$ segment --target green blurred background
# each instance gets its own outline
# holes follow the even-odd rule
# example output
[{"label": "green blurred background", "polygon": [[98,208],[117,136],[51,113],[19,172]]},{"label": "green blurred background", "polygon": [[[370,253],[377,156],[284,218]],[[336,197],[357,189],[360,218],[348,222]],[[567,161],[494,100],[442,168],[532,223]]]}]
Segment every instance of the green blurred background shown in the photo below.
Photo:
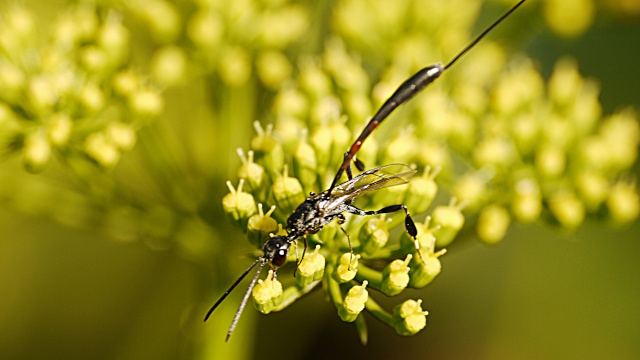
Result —
[{"label": "green blurred background", "polygon": [[[407,297],[421,297],[430,313],[426,330],[411,338],[397,337],[390,329],[370,319],[369,345],[362,347],[352,326],[341,322],[320,291],[308,296],[281,313],[262,316],[250,309],[246,311],[231,341],[225,344],[223,338],[242,293],[228,298],[208,324],[200,320],[210,304],[249,262],[244,255],[249,247],[239,232],[220,221],[210,266],[162,243],[115,241],[102,231],[67,226],[5,200],[0,207],[0,353],[1,359],[218,359],[241,358],[279,359],[376,358],[415,359],[640,359],[640,223],[619,229],[588,221],[575,232],[567,233],[541,226],[514,226],[504,241],[492,247],[476,242],[456,244],[442,260],[443,272],[427,289],[408,291]],[[605,115],[624,105],[640,106],[640,74],[639,65],[640,17],[616,18],[600,15],[589,31],[577,39],[560,39],[540,26],[521,50],[538,60],[543,73],[548,76],[556,59],[567,54],[576,57],[583,75],[599,79]],[[210,272],[216,268],[215,259],[238,258],[214,284]],[[225,187],[221,180],[217,188],[203,194],[217,207]],[[2,163],[1,172],[22,171],[18,159],[7,159]],[[249,139],[239,136],[225,150],[233,158],[236,146],[245,146]],[[165,98],[186,96],[178,90],[165,92]],[[384,306],[386,299],[376,297]]]}]

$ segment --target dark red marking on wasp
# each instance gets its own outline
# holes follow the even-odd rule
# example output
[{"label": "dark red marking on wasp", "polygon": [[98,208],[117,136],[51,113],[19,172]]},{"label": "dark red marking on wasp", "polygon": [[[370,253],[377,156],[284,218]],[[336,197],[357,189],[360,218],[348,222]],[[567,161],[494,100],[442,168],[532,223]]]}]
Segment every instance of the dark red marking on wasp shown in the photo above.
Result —
[{"label": "dark red marking on wasp", "polygon": [[385,119],[399,106],[411,99],[427,86],[439,78],[442,73],[454,64],[499,24],[527,0],[521,0],[509,10],[488,27],[460,52],[445,66],[439,63],[426,67],[420,70],[400,85],[396,91],[385,102],[365,127],[362,132],[344,155],[343,162],[339,168],[329,188],[329,192],[333,189],[340,179],[345,170],[349,178],[351,178],[350,164],[366,139],[378,126],[381,122]]}]

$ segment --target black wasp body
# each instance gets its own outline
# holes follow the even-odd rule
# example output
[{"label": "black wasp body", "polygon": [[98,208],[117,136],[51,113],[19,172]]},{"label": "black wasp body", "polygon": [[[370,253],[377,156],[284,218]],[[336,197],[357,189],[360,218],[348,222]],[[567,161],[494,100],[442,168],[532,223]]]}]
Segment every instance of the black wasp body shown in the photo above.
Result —
[{"label": "black wasp body", "polygon": [[[365,167],[356,160],[355,156],[368,136],[399,106],[406,102],[439,77],[482,39],[488,33],[527,0],[521,0],[494,22],[445,65],[439,64],[428,66],[420,70],[404,82],[381,107],[367,124],[361,133],[345,154],[342,162],[329,188],[318,194],[311,194],[287,219],[288,234],[269,237],[263,245],[263,255],[254,262],[232,285],[211,308],[205,317],[205,322],[214,310],[255,266],[259,265],[258,270],[253,278],[228,331],[226,339],[230,337],[244,308],[252,290],[264,265],[269,264],[275,270],[286,262],[287,255],[293,242],[300,238],[305,239],[306,250],[306,235],[317,233],[326,225],[336,220],[340,225],[345,221],[344,212],[362,216],[389,213],[405,210],[405,227],[410,236],[416,239],[417,231],[406,207],[401,204],[387,206],[379,210],[366,211],[353,206],[354,199],[367,193],[386,187],[403,184],[416,172],[406,165],[394,164],[371,169],[353,177],[350,166],[353,161],[361,172]],[[350,180],[337,184],[345,171]],[[348,238],[348,234],[341,228]]]},{"label": "black wasp body", "polygon": [[[408,178],[417,172],[406,165],[398,164],[391,164],[366,171],[351,179],[330,189],[318,194],[311,193],[309,197],[290,215],[287,221],[287,226],[290,231],[289,237],[297,239],[308,234],[314,234],[318,232],[326,225],[336,220],[341,224],[345,219],[343,213],[346,212],[363,216],[394,212],[405,208],[401,205],[392,205],[376,211],[363,211],[352,204],[355,198],[376,190],[383,188],[407,183]],[[413,223],[410,218],[406,221]]]}]

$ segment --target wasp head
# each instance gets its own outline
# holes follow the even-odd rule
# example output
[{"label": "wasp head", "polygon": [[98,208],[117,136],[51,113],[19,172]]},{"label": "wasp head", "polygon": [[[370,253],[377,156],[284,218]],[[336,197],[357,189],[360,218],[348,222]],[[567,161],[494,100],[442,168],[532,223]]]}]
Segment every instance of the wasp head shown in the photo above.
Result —
[{"label": "wasp head", "polygon": [[286,261],[286,259],[291,242],[287,236],[273,236],[266,241],[263,247],[264,256],[262,256],[274,266],[277,267],[283,266]]}]

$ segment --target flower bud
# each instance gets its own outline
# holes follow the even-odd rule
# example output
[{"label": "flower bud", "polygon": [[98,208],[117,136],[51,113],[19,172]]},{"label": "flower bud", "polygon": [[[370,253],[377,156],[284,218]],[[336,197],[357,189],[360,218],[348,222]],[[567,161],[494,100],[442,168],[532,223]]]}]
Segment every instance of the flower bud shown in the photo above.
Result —
[{"label": "flower bud", "polygon": [[332,139],[331,145],[333,154],[340,154],[340,160],[342,160],[343,151],[351,145],[352,137],[351,131],[349,129],[345,124],[346,120],[344,116],[338,121],[332,121],[330,124]]},{"label": "flower bud", "polygon": [[584,138],[580,143],[577,153],[580,165],[584,168],[596,171],[601,171],[609,168],[611,159],[609,151],[609,145],[604,137],[597,135],[592,135]]},{"label": "flower bud", "polygon": [[55,85],[49,77],[42,75],[32,78],[28,85],[28,93],[27,97],[33,107],[39,111],[43,112],[53,106],[58,99],[58,94],[55,90]]},{"label": "flower bud", "polygon": [[85,70],[90,73],[98,74],[102,74],[106,69],[108,64],[107,61],[107,55],[105,51],[101,48],[97,46],[93,45],[89,45],[80,49],[78,54],[79,60]]},{"label": "flower bud", "polygon": [[56,146],[61,146],[66,143],[70,136],[73,125],[72,121],[69,115],[65,113],[54,113],[49,120],[48,129],[48,137],[52,144]]},{"label": "flower bud", "polygon": [[233,186],[230,181],[227,181],[227,185],[230,191],[230,193],[224,196],[222,200],[223,210],[233,223],[239,226],[243,229],[247,228],[248,219],[257,212],[257,207],[253,195],[242,191],[244,180],[240,179],[237,191]]},{"label": "flower bud", "polygon": [[158,41],[167,43],[175,40],[181,29],[181,21],[180,14],[173,3],[163,0],[151,0],[153,1],[134,2],[131,7],[132,11],[146,23],[147,27]]},{"label": "flower bud", "polygon": [[426,316],[428,312],[421,309],[422,300],[408,300],[403,303],[395,307],[393,311],[393,319],[395,323],[396,332],[400,335],[405,336],[409,336],[414,335],[424,328],[426,325]]},{"label": "flower bud", "polygon": [[565,191],[560,191],[559,193],[553,194],[549,200],[549,207],[551,212],[561,225],[568,228],[575,228],[584,222],[585,213],[585,209],[584,205],[573,193]]},{"label": "flower bud", "polygon": [[162,111],[164,107],[164,101],[161,95],[155,91],[147,89],[141,89],[131,94],[128,100],[128,105],[132,112],[138,115],[148,117],[153,117],[159,115]]},{"label": "flower bud", "polygon": [[24,145],[23,154],[24,158],[23,159],[26,169],[31,172],[38,172],[42,170],[49,159],[51,154],[51,146],[44,133],[36,132],[26,136]]},{"label": "flower bud", "polygon": [[473,152],[473,157],[478,167],[491,166],[496,168],[505,170],[509,169],[516,160],[517,156],[517,152],[514,145],[511,140],[505,137],[493,136],[482,140],[477,145]]},{"label": "flower bud", "polygon": [[409,275],[410,277],[409,286],[416,288],[422,288],[430,284],[441,271],[442,265],[438,257],[446,253],[445,248],[435,253],[428,253],[421,251],[423,255],[422,259],[418,258],[414,258],[410,264],[411,268]]},{"label": "flower bud", "polygon": [[355,321],[359,314],[364,310],[366,301],[368,300],[368,291],[365,289],[368,283],[365,279],[360,287],[360,285],[353,286],[348,292],[338,312],[341,319],[346,322],[351,322]]},{"label": "flower bud", "polygon": [[30,43],[37,38],[36,33],[37,28],[35,19],[32,13],[22,6],[17,6],[18,3],[14,3],[15,6],[3,6],[2,26],[0,26],[0,47],[8,56],[18,58]]},{"label": "flower bud", "polygon": [[448,206],[439,206],[435,208],[431,214],[433,224],[441,227],[433,232],[436,238],[436,247],[442,247],[446,246],[452,242],[464,224],[464,217],[461,210],[464,206],[464,202],[456,206],[456,199],[454,197]]},{"label": "flower bud", "polygon": [[[402,251],[406,253],[414,253],[415,255],[412,262],[420,261],[422,255],[424,255],[432,253],[434,249],[436,239],[433,232],[439,228],[439,226],[429,227],[431,220],[431,216],[427,216],[424,223],[415,222],[417,233],[416,240],[404,231],[400,237],[400,243]],[[416,248],[420,249],[420,255],[416,254]]]},{"label": "flower bud", "polygon": [[[351,119],[366,119],[372,112],[371,106],[371,102],[368,96],[364,93],[347,93],[343,102],[344,109],[350,120]],[[370,146],[369,140],[368,138],[367,146]]]},{"label": "flower bud", "polygon": [[358,262],[360,255],[354,255],[350,253],[343,253],[339,260],[339,264],[336,268],[333,274],[333,278],[340,283],[344,283],[353,280],[357,272]]},{"label": "flower bud", "polygon": [[4,62],[0,67],[0,88],[2,88],[3,98],[6,101],[17,101],[17,98],[22,95],[22,89],[24,88],[26,81],[25,72],[17,66],[9,62]]},{"label": "flower bud", "polygon": [[[574,0],[570,1],[557,1],[546,3],[543,9],[544,18],[550,29],[559,35],[567,38],[576,37],[582,34],[592,25],[597,11],[594,2],[587,0]],[[567,21],[567,16],[571,16],[571,21]]]},{"label": "flower bud", "polygon": [[422,176],[413,179],[408,185],[407,193],[404,200],[404,205],[411,209],[412,213],[419,214],[425,213],[431,205],[438,191],[438,187],[434,179],[438,174],[440,170],[439,168],[431,172],[431,167],[427,166]]},{"label": "flower bud", "polygon": [[113,89],[115,93],[121,96],[126,97],[130,96],[136,92],[140,87],[140,83],[141,81],[138,74],[131,70],[126,69],[121,71],[114,75],[112,82]]},{"label": "flower bud", "polygon": [[361,250],[364,254],[371,255],[373,254],[386,245],[389,238],[389,232],[388,227],[389,220],[383,215],[380,217],[374,217],[369,219],[360,229],[358,238],[361,242],[362,247]]},{"label": "flower bud", "polygon": [[284,214],[291,214],[297,207],[300,204],[305,200],[305,198],[302,186],[297,178],[288,177],[287,168],[285,165],[284,173],[275,180],[272,186],[272,191],[276,204],[281,212]]},{"label": "flower bud", "polygon": [[573,131],[581,137],[583,137],[593,132],[599,122],[602,115],[602,107],[599,101],[599,84],[594,80],[587,79],[583,84],[575,100],[571,106],[568,116],[570,118],[573,125]]},{"label": "flower bud", "polygon": [[252,60],[249,54],[243,49],[239,47],[232,48],[227,48],[220,52],[219,67],[219,74],[222,81],[227,85],[233,87],[238,87],[247,83],[251,75],[251,62]]},{"label": "flower bud", "polygon": [[638,145],[640,142],[640,126],[636,117],[629,111],[624,112],[612,115],[602,122],[600,131],[600,135],[606,144],[606,155],[605,159],[607,168],[618,171],[627,169],[633,165],[638,157]]},{"label": "flower bud", "polygon": [[274,112],[280,115],[281,117],[306,118],[309,110],[309,104],[306,96],[297,89],[288,87],[279,91],[275,97],[273,107]]},{"label": "flower bud", "polygon": [[109,139],[118,149],[123,150],[129,150],[133,148],[136,142],[136,133],[134,129],[131,125],[120,122],[112,122],[106,127],[105,132]]},{"label": "flower bud", "polygon": [[109,139],[104,132],[96,132],[87,136],[84,142],[84,152],[91,158],[104,168],[112,168],[119,161],[120,153],[115,145]]},{"label": "flower bud", "polygon": [[382,151],[382,159],[381,163],[385,164],[398,163],[411,163],[413,160],[416,153],[417,145],[417,139],[411,128],[400,132],[396,137],[391,139]]},{"label": "flower bud", "polygon": [[269,30],[261,31],[257,40],[261,46],[270,47],[282,48],[286,47],[288,43],[300,38],[306,31],[310,23],[307,12],[302,6],[288,5],[287,6],[273,7],[272,11],[266,11],[261,14],[261,19],[262,27]]},{"label": "flower bud", "polygon": [[279,306],[282,302],[284,298],[282,285],[276,278],[273,273],[273,270],[269,270],[266,280],[258,280],[258,282],[252,291],[252,294],[255,308],[263,314],[268,314]]},{"label": "flower bud", "polygon": [[429,166],[434,169],[441,169],[441,170],[445,176],[450,172],[453,162],[450,156],[448,148],[441,144],[429,141],[421,141],[420,148],[417,155],[419,163],[425,166]]},{"label": "flower bud", "polygon": [[282,169],[284,162],[284,154],[282,144],[272,135],[273,129],[273,125],[271,124],[267,125],[266,129],[263,129],[260,123],[257,121],[253,123],[257,134],[251,139],[251,148],[255,153],[256,159],[261,160],[266,169],[276,172]]},{"label": "flower bud", "polygon": [[548,87],[549,97],[555,102],[557,106],[562,108],[572,103],[582,84],[583,80],[577,68],[576,61],[567,57],[564,57],[557,61],[554,67],[553,72],[548,82]]},{"label": "flower bud", "polygon": [[495,204],[490,204],[481,210],[476,227],[476,231],[480,239],[487,244],[493,244],[498,242],[503,239],[510,225],[510,216],[507,210],[502,206]]},{"label": "flower bud", "polygon": [[539,101],[544,91],[544,83],[542,77],[536,70],[531,60],[526,59],[515,64],[510,73],[500,76],[495,86],[493,93],[492,104],[495,111],[502,115],[511,115],[517,112],[518,110],[534,101]]},{"label": "flower bud", "polygon": [[525,223],[533,222],[539,218],[542,210],[542,197],[539,186],[535,180],[528,178],[524,178],[517,182],[514,187],[514,197],[511,203],[511,210],[518,221]]},{"label": "flower bud", "polygon": [[301,288],[304,288],[312,283],[321,279],[324,273],[325,259],[323,255],[319,253],[320,245],[317,245],[313,253],[306,255],[301,261],[299,265],[295,276],[297,285]]},{"label": "flower bud", "polygon": [[563,174],[566,167],[566,154],[560,147],[548,144],[543,144],[537,149],[536,153],[535,162],[536,168],[541,175],[546,178],[554,178]]},{"label": "flower bud", "polygon": [[190,40],[197,46],[208,52],[210,50],[218,45],[223,37],[225,27],[224,22],[220,15],[216,12],[205,10],[199,10],[192,16],[187,25],[187,34]]},{"label": "flower bud", "polygon": [[408,265],[412,258],[412,254],[408,254],[405,260],[403,261],[399,259],[393,261],[383,269],[382,278],[381,292],[388,296],[393,296],[399,294],[406,288],[409,283],[409,273],[410,269]]},{"label": "flower bud", "polygon": [[605,201],[608,195],[610,187],[609,183],[604,174],[596,171],[590,171],[582,171],[576,174],[574,180],[575,186],[582,200],[584,201],[587,208],[592,211],[596,211],[601,204]]},{"label": "flower bud", "polygon": [[[333,127],[333,123],[338,121],[342,115],[341,102],[335,95],[327,95],[318,99],[311,103],[308,122],[313,127],[325,124],[332,130],[332,141],[336,141]],[[339,152],[344,151],[345,147],[338,149]],[[334,143],[333,147],[334,151],[338,146]],[[329,144],[324,144],[324,146],[329,146]]]},{"label": "flower bud", "polygon": [[291,77],[292,71],[292,67],[289,61],[285,55],[278,51],[268,51],[260,54],[256,61],[257,72],[260,79],[268,88],[275,90],[279,88],[283,83]]},{"label": "flower bud", "polygon": [[475,211],[487,201],[487,197],[489,196],[487,186],[488,179],[483,172],[478,171],[465,174],[456,182],[454,189],[454,195],[467,203],[470,210]]},{"label": "flower bud", "polygon": [[79,102],[85,110],[90,114],[94,114],[101,110],[104,106],[105,102],[104,93],[97,84],[88,81],[78,95],[79,99],[78,98]]},{"label": "flower bud", "polygon": [[320,99],[331,93],[332,84],[328,75],[315,63],[310,58],[305,58],[300,63],[300,67],[299,82],[301,87],[305,93],[309,94],[310,97],[315,100]]},{"label": "flower bud", "polygon": [[316,126],[311,135],[310,140],[312,145],[315,150],[316,157],[316,161],[318,169],[325,169],[332,160],[332,145],[333,138],[330,127],[326,125],[320,125]]},{"label": "flower bud", "polygon": [[258,203],[258,213],[251,216],[248,220],[247,229],[249,242],[257,247],[261,247],[266,239],[268,238],[270,233],[275,233],[278,229],[278,224],[276,220],[271,217],[271,215],[275,210],[276,206],[272,206],[268,212],[264,215],[262,203]]},{"label": "flower bud", "polygon": [[107,61],[111,68],[116,68],[123,64],[127,58],[130,46],[129,43],[129,35],[128,31],[122,23],[114,16],[109,16],[98,32],[97,37],[97,42],[104,51],[107,56]]},{"label": "flower bud", "polygon": [[520,154],[528,156],[533,152],[540,138],[540,124],[536,118],[531,114],[527,113],[523,113],[516,116],[510,123],[510,132],[513,138],[513,140]]},{"label": "flower bud", "polygon": [[151,61],[151,72],[154,78],[161,84],[168,86],[176,85],[183,81],[188,67],[188,61],[187,56],[182,48],[174,45],[170,45],[159,49],[155,52]]},{"label": "flower bud", "polygon": [[243,179],[247,182],[248,187],[250,191],[260,193],[267,183],[267,179],[264,168],[260,165],[254,162],[254,152],[250,149],[245,157],[244,151],[238,147],[237,152],[243,164],[239,168],[237,174],[238,178]]},{"label": "flower bud", "polygon": [[607,208],[608,208],[612,218],[618,223],[628,223],[637,219],[640,214],[640,198],[635,188],[635,183],[631,182],[631,183],[620,181],[612,186],[611,190],[607,199]]},{"label": "flower bud", "polygon": [[295,176],[299,179],[305,188],[309,189],[313,189],[318,181],[317,177],[318,167],[315,149],[306,141],[306,130],[302,133],[302,138],[298,143],[293,154],[293,168]]}]

